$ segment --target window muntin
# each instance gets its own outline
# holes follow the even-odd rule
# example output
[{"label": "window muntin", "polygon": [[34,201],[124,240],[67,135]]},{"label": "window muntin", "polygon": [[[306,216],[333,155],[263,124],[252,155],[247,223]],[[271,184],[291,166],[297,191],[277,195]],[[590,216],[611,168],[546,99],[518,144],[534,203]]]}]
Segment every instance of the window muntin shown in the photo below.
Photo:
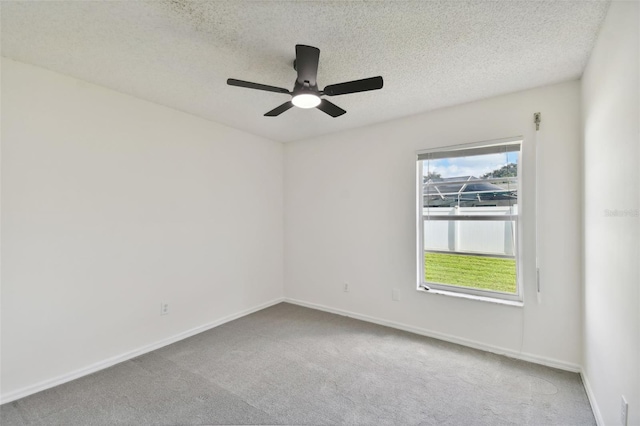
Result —
[{"label": "window muntin", "polygon": [[519,215],[518,210],[521,138],[455,147],[438,150],[418,152],[418,225],[419,229],[418,242],[419,287],[436,289],[509,300],[522,300],[519,281],[518,240]]}]

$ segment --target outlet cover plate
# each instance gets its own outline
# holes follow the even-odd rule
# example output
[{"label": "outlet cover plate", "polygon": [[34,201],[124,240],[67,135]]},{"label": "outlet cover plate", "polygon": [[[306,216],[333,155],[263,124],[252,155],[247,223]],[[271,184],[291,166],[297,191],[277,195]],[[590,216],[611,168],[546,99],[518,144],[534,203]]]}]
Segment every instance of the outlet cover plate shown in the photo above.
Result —
[{"label": "outlet cover plate", "polygon": [[401,290],[393,288],[395,289],[392,289],[392,300],[395,301],[400,301],[400,291]]}]

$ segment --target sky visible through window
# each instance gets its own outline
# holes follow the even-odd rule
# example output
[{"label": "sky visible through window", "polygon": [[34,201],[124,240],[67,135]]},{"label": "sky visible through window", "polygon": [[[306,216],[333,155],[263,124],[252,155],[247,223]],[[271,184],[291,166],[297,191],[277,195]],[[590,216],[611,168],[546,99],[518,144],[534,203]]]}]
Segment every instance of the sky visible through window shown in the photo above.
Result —
[{"label": "sky visible through window", "polygon": [[500,168],[510,163],[518,164],[519,156],[519,152],[508,152],[510,153],[480,155],[464,157],[457,157],[446,159],[431,160],[423,162],[423,173],[426,177],[429,172],[440,174],[442,178],[446,178],[468,176],[480,177],[485,174]]}]

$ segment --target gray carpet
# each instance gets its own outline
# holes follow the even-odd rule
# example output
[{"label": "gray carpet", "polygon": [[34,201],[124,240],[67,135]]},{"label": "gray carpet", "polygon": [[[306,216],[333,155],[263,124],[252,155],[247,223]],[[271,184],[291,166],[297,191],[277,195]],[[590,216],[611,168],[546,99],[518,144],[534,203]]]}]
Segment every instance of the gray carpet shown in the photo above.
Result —
[{"label": "gray carpet", "polygon": [[579,375],[508,358],[344,317],[283,303],[110,368],[5,405],[0,406],[1,425],[115,425],[312,424],[406,425],[421,424],[454,425],[596,425]]}]

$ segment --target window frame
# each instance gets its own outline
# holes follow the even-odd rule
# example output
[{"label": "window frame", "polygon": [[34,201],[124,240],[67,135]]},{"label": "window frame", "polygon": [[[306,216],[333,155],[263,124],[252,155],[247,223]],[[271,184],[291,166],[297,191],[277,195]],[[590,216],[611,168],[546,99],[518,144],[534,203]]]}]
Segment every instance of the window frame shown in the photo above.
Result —
[{"label": "window frame", "polygon": [[[524,161],[523,154],[524,137],[520,136],[463,144],[453,145],[416,151],[416,201],[417,245],[416,249],[417,259],[417,290],[490,301],[501,303],[514,303],[521,304],[523,300],[523,274],[522,237],[524,233],[522,217],[522,200],[523,196],[522,169]],[[437,154],[437,158],[451,158],[457,156],[445,154],[458,152],[458,158],[460,153],[465,151],[478,152],[484,148],[497,147],[516,144],[519,146],[519,159],[517,169],[517,213],[508,215],[515,221],[514,256],[516,263],[516,293],[510,293],[459,286],[449,284],[429,282],[425,279],[424,240],[424,199],[423,162],[428,160],[425,156]],[[482,257],[483,253],[473,254]],[[469,155],[483,155],[479,153]],[[471,254],[461,252],[459,254]]]}]

